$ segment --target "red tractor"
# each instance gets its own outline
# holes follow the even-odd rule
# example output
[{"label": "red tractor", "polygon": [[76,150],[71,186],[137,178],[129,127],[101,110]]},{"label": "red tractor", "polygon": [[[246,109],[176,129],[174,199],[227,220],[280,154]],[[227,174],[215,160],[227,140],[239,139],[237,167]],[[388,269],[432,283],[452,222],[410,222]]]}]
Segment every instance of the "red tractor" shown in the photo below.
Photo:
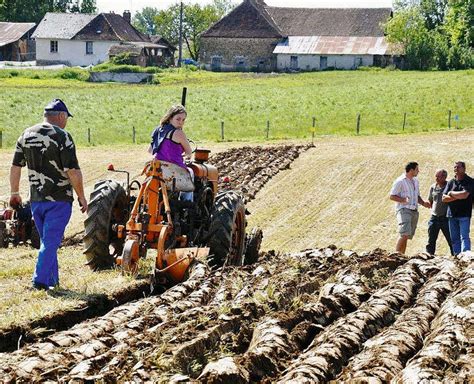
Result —
[{"label": "red tractor", "polygon": [[3,202],[3,206],[0,210],[0,248],[7,248],[11,244],[14,246],[30,243],[34,248],[39,249],[40,245],[40,238],[33,220],[30,205],[28,202],[20,206],[15,209],[9,208],[7,203]]}]

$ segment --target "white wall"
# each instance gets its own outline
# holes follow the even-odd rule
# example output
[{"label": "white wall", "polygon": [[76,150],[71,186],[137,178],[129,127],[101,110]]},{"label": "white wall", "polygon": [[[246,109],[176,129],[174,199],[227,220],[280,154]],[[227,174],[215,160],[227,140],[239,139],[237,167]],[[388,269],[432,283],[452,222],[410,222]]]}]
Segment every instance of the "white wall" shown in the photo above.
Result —
[{"label": "white wall", "polygon": [[[320,56],[324,56],[327,57],[327,67],[333,67],[339,69],[354,69],[358,66],[369,66],[373,65],[373,55],[315,55],[301,54],[299,55],[277,54],[277,70],[286,70],[291,69],[291,56],[298,56],[298,70],[320,70]],[[359,63],[359,59],[362,59],[362,63]]]},{"label": "white wall", "polygon": [[94,65],[108,60],[108,56],[107,53],[110,46],[118,43],[115,41],[93,41],[93,54],[86,54],[86,41],[72,40],[58,40],[58,52],[54,53],[50,53],[50,41],[54,39],[36,39],[36,60],[43,62],[62,62],[74,66],[81,66]]}]

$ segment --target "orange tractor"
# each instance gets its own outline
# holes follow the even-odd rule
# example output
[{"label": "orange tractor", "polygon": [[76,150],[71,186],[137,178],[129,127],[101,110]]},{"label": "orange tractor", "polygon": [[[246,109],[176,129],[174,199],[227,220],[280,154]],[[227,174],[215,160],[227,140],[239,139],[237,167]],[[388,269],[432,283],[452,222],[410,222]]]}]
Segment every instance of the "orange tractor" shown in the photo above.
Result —
[{"label": "orange tractor", "polygon": [[[90,197],[89,211],[85,224],[84,251],[90,267],[95,270],[118,265],[124,270],[136,275],[139,262],[146,254],[148,249],[156,249],[155,276],[161,281],[174,283],[184,281],[190,263],[195,259],[206,259],[212,267],[249,264],[257,261],[262,235],[261,230],[255,229],[249,234],[245,234],[246,222],[246,211],[244,203],[240,195],[234,191],[228,190],[218,193],[218,169],[207,163],[210,151],[197,148],[194,152],[194,160],[188,166],[194,171],[194,183],[186,170],[174,164],[156,160],[147,162],[142,173],[144,179],[141,183],[137,180],[130,181],[129,173],[109,166],[110,171],[127,173],[126,186],[114,180],[99,181],[96,185]],[[181,192],[193,192],[193,202],[180,199]]]}]

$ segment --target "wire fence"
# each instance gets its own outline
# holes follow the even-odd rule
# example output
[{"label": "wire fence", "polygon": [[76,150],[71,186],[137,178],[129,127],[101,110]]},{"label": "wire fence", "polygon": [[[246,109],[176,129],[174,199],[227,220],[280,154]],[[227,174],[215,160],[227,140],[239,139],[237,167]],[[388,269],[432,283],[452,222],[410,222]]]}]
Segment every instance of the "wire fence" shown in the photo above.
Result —
[{"label": "wire fence", "polygon": [[[200,122],[196,121],[197,128],[193,128],[193,121],[189,121],[185,127],[188,137],[196,141],[246,141],[255,140],[260,141],[280,139],[313,139],[317,136],[336,135],[356,135],[395,134],[474,128],[474,115],[468,114],[462,116],[455,111],[449,109],[435,114],[419,114],[407,112],[401,112],[397,115],[371,114],[367,112],[354,115],[340,114],[336,111],[331,115],[322,116],[300,115],[292,119],[284,119],[280,116],[274,119],[261,117],[249,121],[245,124],[233,118]],[[139,144],[150,143],[152,127],[124,126],[113,126],[108,129],[78,128],[69,129],[77,145],[89,146],[98,145],[129,144]],[[8,130],[0,130],[0,148],[9,148],[14,146],[19,134]]]}]

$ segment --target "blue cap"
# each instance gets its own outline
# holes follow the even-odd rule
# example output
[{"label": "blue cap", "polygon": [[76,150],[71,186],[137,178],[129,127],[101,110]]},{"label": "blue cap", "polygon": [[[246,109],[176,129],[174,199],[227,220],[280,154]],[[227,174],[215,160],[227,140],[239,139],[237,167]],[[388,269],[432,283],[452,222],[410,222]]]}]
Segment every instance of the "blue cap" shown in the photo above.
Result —
[{"label": "blue cap", "polygon": [[45,111],[49,111],[66,112],[68,115],[68,117],[73,117],[68,110],[68,109],[64,102],[60,99],[55,99],[49,103],[44,109]]}]

